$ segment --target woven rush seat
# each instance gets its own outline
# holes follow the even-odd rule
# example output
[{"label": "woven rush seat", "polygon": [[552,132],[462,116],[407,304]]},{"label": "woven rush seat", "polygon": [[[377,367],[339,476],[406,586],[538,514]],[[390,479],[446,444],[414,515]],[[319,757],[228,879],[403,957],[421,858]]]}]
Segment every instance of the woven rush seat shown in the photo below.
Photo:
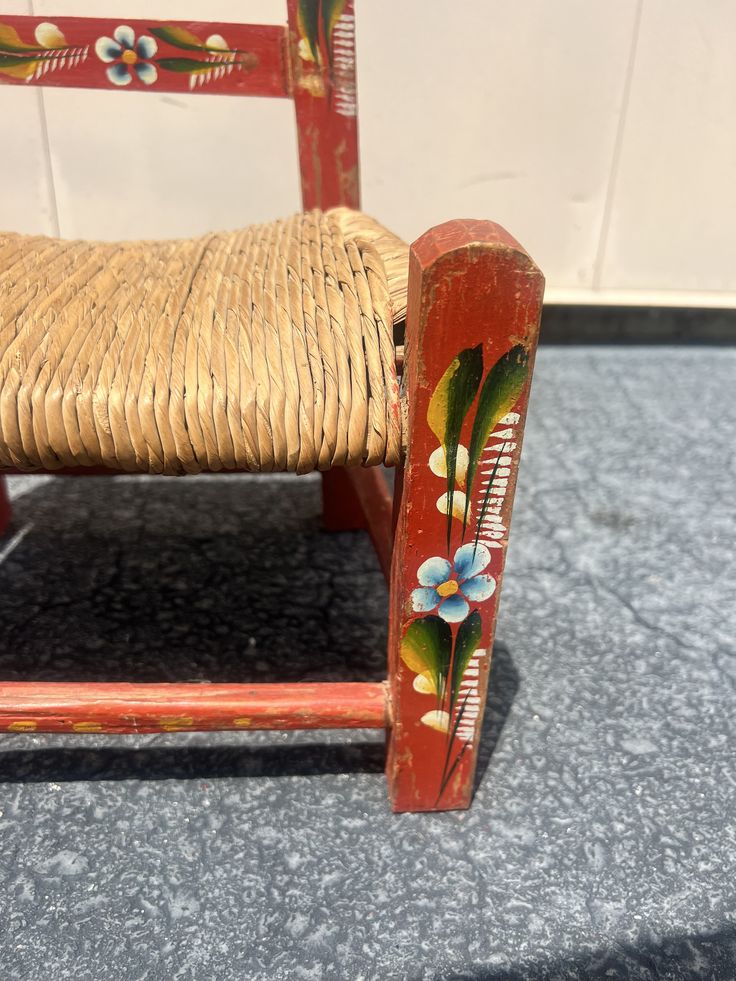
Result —
[{"label": "woven rush seat", "polygon": [[314,211],[277,222],[186,240],[114,243],[57,240],[45,237],[0,233],[0,467],[29,471],[100,466],[120,471],[171,474],[229,470],[306,472],[338,466],[396,464],[400,454],[401,424],[392,327],[405,318],[408,254],[406,244],[364,214],[340,207],[327,212]]}]

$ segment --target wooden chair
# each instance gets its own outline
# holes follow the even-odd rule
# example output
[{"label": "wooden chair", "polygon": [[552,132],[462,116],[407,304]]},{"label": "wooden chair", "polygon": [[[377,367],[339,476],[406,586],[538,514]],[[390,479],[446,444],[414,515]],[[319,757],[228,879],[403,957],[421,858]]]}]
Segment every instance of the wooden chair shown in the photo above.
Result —
[{"label": "wooden chair", "polygon": [[[507,540],[540,316],[544,277],[524,250],[502,227],[487,221],[460,220],[438,225],[409,247],[357,211],[359,204],[353,0],[288,0],[288,27],[75,18],[0,17],[0,80],[14,85],[55,85],[292,98],[296,110],[303,203],[308,215],[252,231],[179,243],[109,246],[89,260],[127,303],[104,307],[82,273],[91,246],[23,236],[0,236],[0,471],[87,473],[322,469],[325,528],[368,530],[390,588],[388,678],[384,683],[286,684],[148,684],[0,683],[0,731],[123,733],[231,729],[379,728],[388,732],[387,776],[395,811],[453,810],[470,804]],[[197,300],[171,301],[196,266]],[[154,429],[171,426],[174,450],[146,430],[145,412]],[[0,533],[11,519],[7,496],[0,482]],[[133,332],[146,333],[146,345],[124,360]],[[390,494],[380,463],[396,466],[395,490]],[[117,351],[115,366],[102,381],[111,352]],[[185,365],[180,371],[175,347],[181,341]],[[224,367],[215,355],[219,344],[226,348]],[[84,437],[82,416],[97,435]],[[192,366],[185,351],[199,343]],[[257,432],[248,443],[247,415]],[[157,375],[144,397],[147,372]]]}]

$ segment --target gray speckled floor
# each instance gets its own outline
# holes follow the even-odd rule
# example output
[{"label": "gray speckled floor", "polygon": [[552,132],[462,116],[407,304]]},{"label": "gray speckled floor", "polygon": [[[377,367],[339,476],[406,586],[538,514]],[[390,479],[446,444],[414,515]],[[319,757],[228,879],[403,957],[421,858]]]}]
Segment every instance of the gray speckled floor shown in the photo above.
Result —
[{"label": "gray speckled floor", "polygon": [[[391,816],[386,805],[381,740],[365,734],[240,734],[139,737],[133,740],[25,735],[0,738],[0,979],[108,981],[243,979],[487,979],[715,979],[736,979],[736,773],[732,726],[736,704],[733,434],[736,428],[736,353],[729,349],[547,349],[540,353],[503,599],[478,795],[469,813]],[[227,478],[190,481],[18,479],[14,536],[0,544],[0,673],[5,678],[84,679],[358,679],[382,676],[385,589],[364,536],[319,533],[317,481]]]}]

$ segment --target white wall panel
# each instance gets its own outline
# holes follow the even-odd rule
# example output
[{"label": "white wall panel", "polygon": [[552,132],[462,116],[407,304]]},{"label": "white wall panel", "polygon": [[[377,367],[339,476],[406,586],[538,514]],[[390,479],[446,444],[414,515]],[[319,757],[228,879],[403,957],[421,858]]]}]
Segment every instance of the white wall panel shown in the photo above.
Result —
[{"label": "white wall panel", "polygon": [[515,4],[492,0],[475,0],[461,4],[440,0],[363,0],[357,17],[360,119],[362,123],[365,206],[390,222],[409,239],[431,224],[457,216],[489,217],[504,223],[526,246],[544,269],[550,285],[575,288],[591,286],[635,16],[635,0],[564,0],[530,0]]},{"label": "white wall panel", "polygon": [[[48,163],[48,155],[43,120],[43,96],[40,90],[34,90],[21,86],[4,86],[0,90],[0,229],[55,235],[58,227]],[[9,15],[25,15],[30,12],[27,0],[0,0],[0,10]]]},{"label": "white wall panel", "polygon": [[[364,207],[411,240],[429,225],[457,216],[491,217],[505,224],[529,249],[547,274],[549,299],[571,302],[675,302],[736,306],[732,221],[736,205],[736,9],[732,0],[555,0],[526,0],[518,5],[489,0],[356,0]],[[107,238],[177,236],[273,218],[299,207],[295,125],[290,101],[55,89],[37,90],[2,86],[0,96],[5,143],[0,158],[0,227],[55,233],[66,235]],[[32,0],[37,15],[116,16],[284,23],[286,0],[177,0],[175,8],[166,0]],[[0,0],[5,13],[29,13],[31,0]]]},{"label": "white wall panel", "polygon": [[61,230],[65,237],[138,238],[186,236],[218,228],[233,228],[299,210],[298,174],[292,103],[286,100],[245,100],[241,98],[204,95],[175,95],[54,89],[47,91],[47,119]]},{"label": "white wall panel", "polygon": [[736,291],[736,234],[733,223],[736,212],[736,4],[731,0],[701,0],[697,3],[680,0],[645,0],[644,4],[618,172],[612,201],[611,220],[600,284],[608,289]]},{"label": "white wall panel", "polygon": [[[177,237],[265,220],[299,209],[298,169],[293,105],[290,100],[64,89],[45,90],[49,141],[62,236],[72,237],[119,238]],[[178,0],[174,18],[280,23],[285,21],[285,4],[278,2],[209,2]],[[117,16],[123,8],[128,18],[165,18],[172,15],[170,4],[128,0],[123,4],[102,0],[72,0],[64,5],[64,14],[86,16]],[[55,0],[36,0],[36,12],[50,16],[61,9]]]}]

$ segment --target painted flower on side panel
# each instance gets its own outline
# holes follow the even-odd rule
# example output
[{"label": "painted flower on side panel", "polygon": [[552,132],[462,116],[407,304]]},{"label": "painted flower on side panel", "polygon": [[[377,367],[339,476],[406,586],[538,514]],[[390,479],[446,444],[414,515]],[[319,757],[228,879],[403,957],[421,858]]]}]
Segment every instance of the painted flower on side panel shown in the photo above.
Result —
[{"label": "painted flower on side panel", "polygon": [[469,603],[478,603],[489,599],[495,591],[496,582],[493,577],[484,573],[491,560],[490,551],[482,544],[467,543],[455,551],[453,562],[439,556],[430,557],[419,568],[417,574],[419,586],[411,592],[412,609],[418,613],[429,613],[436,609],[440,617],[447,623],[457,623],[466,619],[470,609]]},{"label": "painted flower on side panel", "polygon": [[109,81],[118,86],[130,85],[134,72],[140,82],[146,85],[152,85],[158,78],[157,68],[150,61],[158,50],[157,42],[149,35],[142,35],[136,40],[135,34],[132,28],[122,24],[114,31],[112,39],[104,36],[98,39],[95,45],[95,51],[100,60],[110,65],[106,70]]}]

